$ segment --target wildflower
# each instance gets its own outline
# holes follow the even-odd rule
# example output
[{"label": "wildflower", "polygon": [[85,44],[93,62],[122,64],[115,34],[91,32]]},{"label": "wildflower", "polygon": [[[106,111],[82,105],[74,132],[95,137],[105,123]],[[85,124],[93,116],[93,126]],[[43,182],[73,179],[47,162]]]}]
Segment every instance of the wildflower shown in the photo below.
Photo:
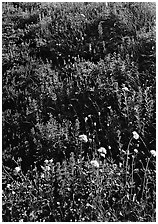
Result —
[{"label": "wildflower", "polygon": [[107,152],[105,148],[104,147],[100,147],[98,150],[98,152],[104,154],[104,155],[108,153]]},{"label": "wildflower", "polygon": [[135,131],[133,131],[132,134],[133,134],[133,138],[137,140],[139,139],[139,134]]},{"label": "wildflower", "polygon": [[136,150],[135,148],[134,151],[137,155],[138,151],[137,148]]},{"label": "wildflower", "polygon": [[43,162],[46,164],[50,163],[49,162],[47,159]]},{"label": "wildflower", "polygon": [[156,151],[155,150],[151,150],[150,152],[153,157],[156,157]]},{"label": "wildflower", "polygon": [[86,135],[84,134],[80,135],[79,136],[79,140],[82,142],[87,143],[88,141],[88,139]]},{"label": "wildflower", "polygon": [[15,167],[14,172],[16,175],[21,171],[21,168],[19,167]]},{"label": "wildflower", "polygon": [[99,168],[99,163],[95,160],[93,160],[90,162],[93,167],[98,168]]},{"label": "wildflower", "polygon": [[53,159],[50,159],[49,162],[52,163],[53,163]]}]

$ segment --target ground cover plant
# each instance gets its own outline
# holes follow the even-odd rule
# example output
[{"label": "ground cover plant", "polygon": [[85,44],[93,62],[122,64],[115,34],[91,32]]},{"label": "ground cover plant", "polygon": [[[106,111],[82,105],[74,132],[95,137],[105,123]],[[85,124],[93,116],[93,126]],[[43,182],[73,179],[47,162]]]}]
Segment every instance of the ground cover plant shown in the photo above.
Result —
[{"label": "ground cover plant", "polygon": [[10,2],[2,4],[2,67],[2,110],[2,133],[3,137],[2,164],[2,216],[4,222],[25,221],[47,221],[51,222],[64,221],[134,221],[156,221],[156,83],[155,77],[156,41],[155,28],[156,20],[155,3],[131,3],[95,3],[54,3]]}]

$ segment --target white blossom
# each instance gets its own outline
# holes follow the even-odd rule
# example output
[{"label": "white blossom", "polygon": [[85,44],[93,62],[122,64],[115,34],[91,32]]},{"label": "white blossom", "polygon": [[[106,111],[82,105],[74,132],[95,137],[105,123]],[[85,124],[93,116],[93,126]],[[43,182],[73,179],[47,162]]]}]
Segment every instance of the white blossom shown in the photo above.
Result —
[{"label": "white blossom", "polygon": [[19,167],[15,167],[14,171],[16,175],[17,174],[21,171],[21,168]]},{"label": "white blossom", "polygon": [[132,134],[133,134],[133,138],[137,140],[139,139],[139,134],[135,131],[133,131]]},{"label": "white blossom", "polygon": [[100,147],[98,150],[98,152],[103,154],[107,154],[107,152],[105,148],[104,147]]},{"label": "white blossom", "polygon": [[136,150],[135,148],[134,151],[137,155],[138,151],[137,148]]},{"label": "white blossom", "polygon": [[50,163],[49,162],[47,159],[43,162],[46,164]]},{"label": "white blossom", "polygon": [[151,150],[150,152],[153,157],[156,157],[156,151],[155,150]]},{"label": "white blossom", "polygon": [[82,142],[87,143],[88,141],[88,139],[86,135],[84,134],[80,135],[79,136],[79,140]]},{"label": "white blossom", "polygon": [[93,160],[89,163],[94,167],[99,168],[99,163],[95,160]]}]

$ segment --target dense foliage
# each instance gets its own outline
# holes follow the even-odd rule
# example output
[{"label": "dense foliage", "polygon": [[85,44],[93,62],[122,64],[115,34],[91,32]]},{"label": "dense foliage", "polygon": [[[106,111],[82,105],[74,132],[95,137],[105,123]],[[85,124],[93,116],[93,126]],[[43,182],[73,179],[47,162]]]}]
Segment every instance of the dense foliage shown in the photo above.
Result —
[{"label": "dense foliage", "polygon": [[[2,3],[2,53],[3,73],[2,77],[3,85],[2,105],[3,113],[2,123],[3,127],[3,221],[149,221],[155,221],[155,160],[156,140],[156,92],[155,75],[156,53],[156,39],[155,30],[156,20],[155,3],[130,2],[126,3],[53,3],[14,2],[16,3]],[[97,151],[102,147],[106,150],[105,156]],[[90,161],[98,161],[99,167],[94,167]]]}]

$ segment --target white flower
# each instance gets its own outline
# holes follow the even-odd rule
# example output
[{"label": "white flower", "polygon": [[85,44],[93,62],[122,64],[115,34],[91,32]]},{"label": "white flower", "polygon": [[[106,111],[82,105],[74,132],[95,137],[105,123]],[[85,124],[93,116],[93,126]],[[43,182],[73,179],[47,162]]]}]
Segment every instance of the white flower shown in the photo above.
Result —
[{"label": "white flower", "polygon": [[88,139],[86,135],[84,134],[80,135],[79,136],[79,140],[82,142],[87,143],[88,141]]},{"label": "white flower", "polygon": [[21,168],[19,167],[15,167],[14,172],[16,174],[18,174],[21,170]]},{"label": "white flower", "polygon": [[137,155],[138,151],[137,148],[136,150],[135,148],[134,151]]},{"label": "white flower", "polygon": [[100,147],[98,150],[98,152],[103,154],[107,154],[107,152],[105,148],[104,147]]},{"label": "white flower", "polygon": [[150,152],[153,157],[156,157],[156,151],[155,150],[151,150]]},{"label": "white flower", "polygon": [[43,162],[46,164],[50,163],[49,162],[47,159]]},{"label": "white flower", "polygon": [[139,139],[139,134],[135,131],[133,131],[132,134],[133,134],[133,138],[137,140]]},{"label": "white flower", "polygon": [[89,163],[94,167],[99,168],[99,163],[95,160],[93,160]]},{"label": "white flower", "polygon": [[52,163],[53,163],[53,159],[50,159],[49,162]]}]

